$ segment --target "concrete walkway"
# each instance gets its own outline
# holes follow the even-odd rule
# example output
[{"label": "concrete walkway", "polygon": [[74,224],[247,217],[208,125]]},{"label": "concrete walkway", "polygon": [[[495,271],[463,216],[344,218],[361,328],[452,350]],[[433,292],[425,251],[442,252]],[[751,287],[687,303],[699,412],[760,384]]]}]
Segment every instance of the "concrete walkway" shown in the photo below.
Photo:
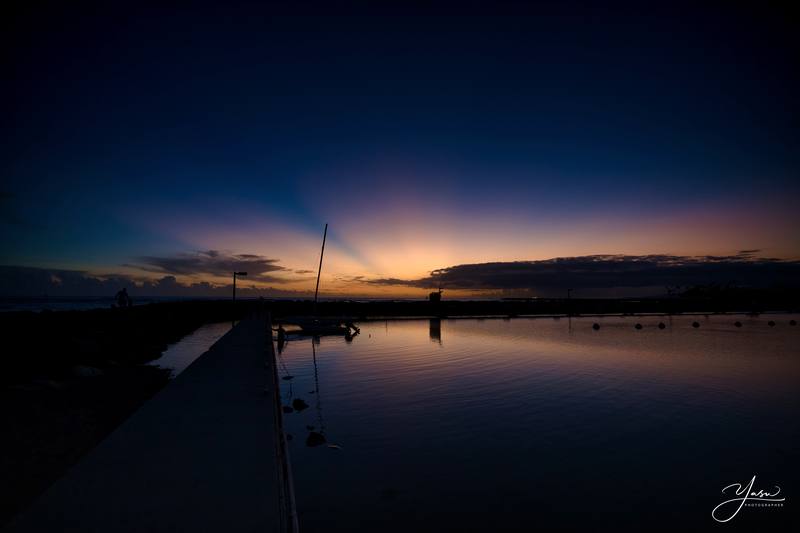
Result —
[{"label": "concrete walkway", "polygon": [[291,487],[282,432],[271,334],[266,318],[243,320],[115,431],[9,526],[11,532],[261,532],[292,532],[296,526],[292,511]]}]

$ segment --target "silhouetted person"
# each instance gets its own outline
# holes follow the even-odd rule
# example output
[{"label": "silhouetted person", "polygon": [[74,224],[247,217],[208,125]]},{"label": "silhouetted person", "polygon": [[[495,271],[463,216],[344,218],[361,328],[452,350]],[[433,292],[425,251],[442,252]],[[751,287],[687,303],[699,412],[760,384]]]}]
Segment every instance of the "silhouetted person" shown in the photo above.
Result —
[{"label": "silhouetted person", "polygon": [[127,292],[127,288],[122,288],[116,295],[116,299],[118,307],[123,308],[132,306],[132,301],[130,297]]}]

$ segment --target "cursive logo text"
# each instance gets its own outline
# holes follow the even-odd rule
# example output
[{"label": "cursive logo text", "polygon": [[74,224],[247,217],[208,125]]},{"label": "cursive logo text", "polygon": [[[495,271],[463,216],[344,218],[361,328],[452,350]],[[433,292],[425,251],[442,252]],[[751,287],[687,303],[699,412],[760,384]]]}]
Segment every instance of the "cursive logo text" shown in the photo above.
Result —
[{"label": "cursive logo text", "polygon": [[712,517],[718,522],[724,523],[729,521],[735,517],[744,506],[782,507],[783,504],[777,502],[785,502],[785,497],[777,498],[781,490],[779,486],[775,485],[774,491],[759,490],[755,490],[754,487],[756,477],[755,474],[748,484],[734,483],[722,489],[722,493],[728,496],[736,496],[718,504],[712,511]]}]

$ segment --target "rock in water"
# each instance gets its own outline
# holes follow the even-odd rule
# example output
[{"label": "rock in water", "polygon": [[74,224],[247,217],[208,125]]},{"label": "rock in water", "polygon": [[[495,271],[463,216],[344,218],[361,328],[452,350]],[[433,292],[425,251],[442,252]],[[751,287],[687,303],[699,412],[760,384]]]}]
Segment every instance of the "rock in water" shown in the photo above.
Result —
[{"label": "rock in water", "polygon": [[315,447],[326,443],[326,438],[320,433],[313,431],[311,431],[308,436],[305,444],[309,447]]},{"label": "rock in water", "polygon": [[292,405],[292,406],[296,411],[300,412],[308,408],[309,406],[304,400],[300,399],[294,399]]}]

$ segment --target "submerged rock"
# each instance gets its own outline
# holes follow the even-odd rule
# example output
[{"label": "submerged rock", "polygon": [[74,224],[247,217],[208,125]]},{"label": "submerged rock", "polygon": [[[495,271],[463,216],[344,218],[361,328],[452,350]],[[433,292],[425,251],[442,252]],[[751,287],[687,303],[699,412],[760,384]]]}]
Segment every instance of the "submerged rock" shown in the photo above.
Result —
[{"label": "submerged rock", "polygon": [[293,400],[292,406],[296,411],[300,412],[308,408],[310,406],[303,400],[298,398]]},{"label": "submerged rock", "polygon": [[309,447],[315,447],[327,443],[325,436],[320,433],[313,431],[311,431],[308,436],[306,440],[306,445]]}]

